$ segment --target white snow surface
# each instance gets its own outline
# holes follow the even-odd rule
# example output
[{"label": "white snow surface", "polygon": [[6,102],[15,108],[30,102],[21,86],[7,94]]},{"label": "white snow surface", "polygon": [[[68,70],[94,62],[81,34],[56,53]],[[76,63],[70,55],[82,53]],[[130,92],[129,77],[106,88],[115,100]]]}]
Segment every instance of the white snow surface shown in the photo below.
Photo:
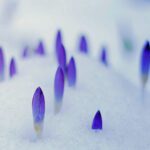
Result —
[{"label": "white snow surface", "polygon": [[[143,95],[141,87],[139,67],[141,50],[145,41],[150,39],[149,25],[150,23],[150,5],[148,0],[144,3],[140,0],[137,2],[134,0],[96,0],[92,1],[88,0],[54,0],[0,0],[0,44],[4,49],[6,60],[6,80],[0,83],[0,99],[1,103],[0,108],[0,149],[3,150],[61,150],[102,150],[150,150],[150,121],[149,117],[150,111],[150,80],[147,84],[147,89]],[[62,29],[64,44],[67,51],[68,62],[71,55],[74,55],[77,65],[77,84],[75,88],[69,88],[66,82],[62,110],[58,115],[54,115],[54,76],[57,68],[57,64],[54,54],[54,46],[55,34],[58,29]],[[39,85],[44,92],[46,103],[46,111],[43,135],[41,139],[37,139],[33,128],[32,107],[32,99],[34,92]],[[118,31],[118,25],[122,23],[131,28],[136,46],[133,52],[129,53],[124,53],[120,43],[120,39]],[[23,47],[27,44],[33,49],[39,39],[43,40],[46,46],[47,55],[44,57],[33,56],[24,60],[19,57]],[[79,35],[83,33],[87,35],[90,48],[90,54],[86,56],[76,53]],[[103,122],[103,130],[94,132],[91,128],[93,118],[98,109],[101,111]],[[15,56],[17,64],[18,72],[17,76],[13,79],[9,79],[8,74],[8,67],[11,56]],[[108,55],[109,67],[107,68],[98,62],[99,51],[104,44],[108,49]],[[10,9],[13,4],[14,8]],[[6,9],[10,10],[8,13]]]},{"label": "white snow surface", "polygon": [[[150,112],[150,103],[149,99],[150,93],[145,92],[145,98],[143,101],[141,90],[124,78],[110,68],[107,68],[89,57],[81,54],[73,54],[77,64],[77,84],[75,88],[70,88],[67,84],[67,80],[65,83],[65,91],[63,101],[63,106],[61,111],[58,115],[54,115],[54,77],[57,66],[54,55],[49,53],[44,57],[35,56],[29,59],[23,60],[19,60],[18,69],[18,75],[12,79],[8,79],[0,84],[0,97],[1,101],[0,110],[0,149],[15,150],[40,150],[42,149],[47,150],[51,149],[56,150],[74,150],[78,149],[79,150],[83,149],[90,150],[102,149],[107,150],[134,150],[132,149],[141,150],[148,150],[150,147],[149,137],[150,139],[150,132],[149,128],[150,124],[149,116]],[[33,127],[32,108],[31,104],[34,91],[39,85],[44,92],[46,103],[46,110],[43,135],[41,139],[37,139]],[[95,131],[91,129],[92,121],[97,110],[100,110],[103,118],[103,130],[99,131]],[[68,58],[71,56],[69,53]]]}]

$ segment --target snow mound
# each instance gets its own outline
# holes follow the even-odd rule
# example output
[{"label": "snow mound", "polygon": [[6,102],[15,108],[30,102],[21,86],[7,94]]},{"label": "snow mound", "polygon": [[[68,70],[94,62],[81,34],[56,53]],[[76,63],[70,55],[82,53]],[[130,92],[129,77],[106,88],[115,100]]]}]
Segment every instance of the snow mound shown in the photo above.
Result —
[{"label": "snow mound", "polygon": [[[15,150],[50,150],[48,149],[57,150],[94,150],[98,149],[109,150],[133,150],[150,149],[150,129],[149,131],[150,123],[149,115],[150,113],[150,103],[148,98],[150,93],[145,92],[145,99],[142,98],[141,90],[114,71],[109,66],[108,68],[88,56],[80,54],[74,54],[77,65],[77,84],[75,88],[70,88],[66,80],[62,111],[58,115],[54,115],[54,76],[57,68],[57,64],[54,55],[50,54],[44,57],[35,57],[25,60],[20,60],[18,63],[18,74],[15,78],[5,81],[0,84],[0,98],[1,102],[0,109],[0,149]],[[44,92],[46,104],[46,110],[43,135],[41,139],[37,139],[33,128],[32,107],[32,98],[35,90],[39,85]],[[91,129],[93,118],[98,109],[101,111],[103,122],[103,130],[99,131],[95,131]]]}]

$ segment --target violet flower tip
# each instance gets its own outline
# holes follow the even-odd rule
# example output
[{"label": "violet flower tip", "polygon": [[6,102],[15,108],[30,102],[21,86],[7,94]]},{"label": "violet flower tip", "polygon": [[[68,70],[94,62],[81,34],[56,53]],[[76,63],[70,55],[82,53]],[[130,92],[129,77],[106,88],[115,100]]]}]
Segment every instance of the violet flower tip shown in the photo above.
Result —
[{"label": "violet flower tip", "polygon": [[87,53],[88,53],[88,46],[86,38],[83,34],[80,38],[79,48],[80,52]]},{"label": "violet flower tip", "polygon": [[107,54],[106,48],[104,47],[102,48],[101,57],[101,61],[106,67],[108,65]]},{"label": "violet flower tip", "polygon": [[147,40],[145,44],[146,45],[144,45],[141,57],[141,76],[143,85],[144,87],[148,79],[149,70],[150,64],[150,44]]},{"label": "violet flower tip", "polygon": [[17,73],[16,64],[15,59],[13,57],[10,62],[9,70],[9,74],[11,78]]},{"label": "violet flower tip", "polygon": [[61,65],[61,67],[63,70],[65,74],[66,70],[66,51],[64,46],[61,42],[61,44],[57,52],[58,63],[60,67]]},{"label": "violet flower tip", "polygon": [[55,76],[54,85],[54,89],[55,97],[56,101],[61,101],[63,97],[64,91],[64,74],[63,69],[59,66],[56,72]]},{"label": "violet flower tip", "polygon": [[95,115],[93,121],[92,125],[92,129],[96,130],[99,129],[101,130],[102,128],[102,117],[100,111],[98,110]]},{"label": "violet flower tip", "polygon": [[73,57],[71,57],[71,58],[68,65],[67,70],[67,77],[69,86],[75,86],[76,82],[76,75],[77,77],[76,72],[76,65],[75,61]]},{"label": "violet flower tip", "polygon": [[4,80],[5,70],[5,62],[3,50],[0,46],[0,79],[1,81]]},{"label": "violet flower tip", "polygon": [[24,58],[28,57],[29,49],[27,46],[23,49],[22,56]]},{"label": "violet flower tip", "polygon": [[42,40],[40,40],[37,47],[35,51],[37,54],[41,55],[41,56],[46,54],[45,49],[45,48],[44,44]]},{"label": "violet flower tip", "polygon": [[43,125],[45,113],[45,100],[43,92],[41,88],[39,86],[34,93],[32,100],[32,111],[33,115],[34,125],[35,130],[38,135],[41,134],[41,133],[43,129]]}]

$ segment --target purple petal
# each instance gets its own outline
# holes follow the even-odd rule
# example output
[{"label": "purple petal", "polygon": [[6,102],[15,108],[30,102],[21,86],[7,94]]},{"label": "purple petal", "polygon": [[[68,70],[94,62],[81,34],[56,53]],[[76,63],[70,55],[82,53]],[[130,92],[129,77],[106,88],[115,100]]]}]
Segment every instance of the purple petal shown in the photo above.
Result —
[{"label": "purple petal", "polygon": [[87,41],[85,37],[86,36],[81,36],[79,46],[79,50],[84,53],[88,53],[88,48]]},{"label": "purple petal", "polygon": [[10,62],[9,73],[10,77],[13,77],[17,72],[15,60],[13,57]]},{"label": "purple petal", "polygon": [[68,65],[67,71],[67,75],[69,86],[74,86],[76,83],[76,66],[75,61],[73,57],[71,57],[71,58]]},{"label": "purple petal", "polygon": [[60,30],[58,30],[56,37],[55,50],[56,48],[56,56],[60,48],[62,41],[62,35]]},{"label": "purple petal", "polygon": [[148,40],[144,46],[141,58],[141,67],[142,81],[144,85],[147,81],[148,79],[148,78],[150,63],[150,42],[149,44]]},{"label": "purple petal", "polygon": [[27,57],[29,52],[29,48],[26,46],[23,50],[22,57],[25,58]]},{"label": "purple petal", "polygon": [[58,51],[58,61],[59,65],[63,70],[65,74],[66,68],[66,52],[64,47],[61,43],[61,45]]},{"label": "purple petal", "polygon": [[102,129],[102,117],[100,111],[98,110],[94,117],[92,125],[92,129]]},{"label": "purple petal", "polygon": [[42,41],[39,41],[39,43],[36,49],[36,53],[40,55],[45,55],[45,49],[44,45]]},{"label": "purple petal", "polygon": [[5,69],[5,65],[4,58],[3,50],[4,49],[0,48],[0,80],[4,80]]},{"label": "purple petal", "polygon": [[33,96],[32,103],[32,108],[34,123],[39,124],[43,122],[45,113],[45,100],[43,92],[41,88],[39,87],[38,87],[35,92]]},{"label": "purple petal", "polygon": [[107,58],[106,48],[104,47],[102,48],[101,59],[102,63],[107,66],[108,65]]},{"label": "purple petal", "polygon": [[61,67],[58,67],[57,72],[56,70],[54,85],[55,98],[57,101],[61,101],[63,97],[64,91],[64,75],[63,71]]}]

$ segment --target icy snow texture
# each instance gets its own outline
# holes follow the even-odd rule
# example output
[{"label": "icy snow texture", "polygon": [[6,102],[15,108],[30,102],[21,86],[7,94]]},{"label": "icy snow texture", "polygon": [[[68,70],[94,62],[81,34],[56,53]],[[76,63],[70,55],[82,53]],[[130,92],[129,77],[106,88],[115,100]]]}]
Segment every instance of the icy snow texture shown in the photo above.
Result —
[{"label": "icy snow texture", "polygon": [[[0,31],[1,45],[4,46],[5,53],[9,51],[6,58],[7,66],[10,56],[18,54],[17,50],[27,44],[32,47],[36,46],[38,40],[44,38],[47,44],[48,50],[54,52],[55,47],[54,43],[56,31],[61,28],[63,34],[65,47],[68,50],[76,51],[78,41],[77,37],[81,34],[86,34],[89,42],[90,52],[90,57],[83,56],[75,56],[77,67],[77,85],[75,89],[69,88],[66,83],[64,98],[64,103],[60,114],[54,116],[54,95],[53,91],[54,77],[57,65],[54,55],[50,54],[42,58],[33,58],[26,61],[19,61],[17,58],[18,66],[18,74],[11,80],[7,79],[0,84],[0,99],[1,103],[0,108],[0,149],[15,150],[39,150],[43,149],[47,150],[51,149],[56,150],[74,150],[78,149],[95,150],[95,149],[112,150],[150,150],[150,129],[149,131],[150,124],[149,113],[150,115],[150,104],[149,100],[150,94],[146,92],[145,100],[142,99],[141,89],[135,86],[120,75],[122,74],[135,83],[140,84],[139,63],[141,51],[144,41],[150,38],[149,27],[150,18],[149,15],[150,11],[148,3],[144,5],[141,4],[137,6],[125,2],[125,0],[98,0],[94,1],[82,0],[54,0],[56,1],[44,0],[41,4],[41,0],[20,0],[13,14],[10,10],[11,16],[5,21],[12,21],[6,24],[1,25]],[[31,104],[33,93],[38,86],[42,87],[46,100],[46,113],[43,137],[38,141],[33,129],[32,108]],[[135,36],[135,42],[136,46],[134,51],[128,55],[123,52],[120,42],[120,38],[118,32],[118,24],[123,21],[132,29]],[[108,48],[109,61],[112,66],[108,69],[98,63],[99,54],[98,53],[102,45],[106,45]],[[91,129],[92,120],[95,114],[99,108],[103,118],[103,130],[99,132],[93,132]],[[113,67],[116,68],[119,74],[114,71]],[[91,56],[94,56],[97,60],[92,59]],[[150,87],[150,80],[147,85]],[[17,0],[12,0],[12,4]],[[7,0],[1,0],[0,3]]]},{"label": "icy snow texture", "polygon": [[[150,125],[150,118],[149,120],[150,108],[149,93],[146,93],[145,100],[142,99],[141,94],[141,89],[136,88],[136,87],[112,70],[107,68],[86,56],[80,55],[74,55],[76,60],[77,66],[78,80],[76,88],[69,88],[66,83],[65,89],[63,105],[61,112],[54,116],[54,94],[53,89],[54,77],[57,67],[57,63],[52,54],[47,55],[49,56],[41,57],[34,57],[31,59],[24,61],[20,61],[19,66],[19,74],[12,80],[7,80],[0,85],[1,104],[0,107],[0,149],[15,150],[40,150],[42,149],[47,150],[51,149],[56,150],[73,150],[80,149],[93,150],[97,149],[114,150],[133,150],[150,149],[150,133],[149,129]],[[46,108],[45,120],[43,137],[39,140],[37,139],[33,128],[32,109],[32,97],[35,90],[39,85],[42,89],[45,96]],[[100,110],[103,118],[103,130],[99,132],[96,132],[91,129],[93,118],[97,110]]]}]

